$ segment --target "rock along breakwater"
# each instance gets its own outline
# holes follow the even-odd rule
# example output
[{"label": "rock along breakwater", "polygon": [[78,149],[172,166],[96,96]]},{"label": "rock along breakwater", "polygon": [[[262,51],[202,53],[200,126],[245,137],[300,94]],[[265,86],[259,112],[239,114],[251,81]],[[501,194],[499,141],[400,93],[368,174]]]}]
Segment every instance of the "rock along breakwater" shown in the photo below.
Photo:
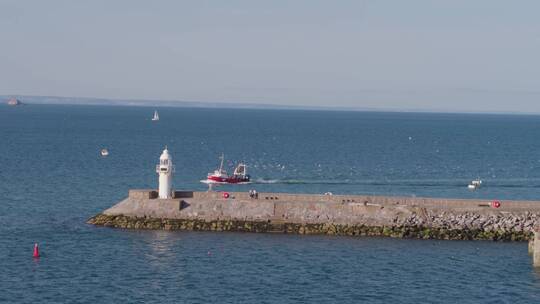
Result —
[{"label": "rock along breakwater", "polygon": [[532,201],[502,201],[496,205],[493,201],[375,196],[349,195],[312,195],[277,193],[260,193],[257,198],[250,197],[248,193],[238,192],[233,193],[176,191],[172,199],[157,199],[157,192],[152,190],[130,190],[128,197],[121,202],[88,220],[90,224],[119,228],[212,231],[223,231],[337,235],[356,236],[383,236],[403,238],[466,240],[524,241],[533,239],[533,232],[540,219],[540,202]]}]

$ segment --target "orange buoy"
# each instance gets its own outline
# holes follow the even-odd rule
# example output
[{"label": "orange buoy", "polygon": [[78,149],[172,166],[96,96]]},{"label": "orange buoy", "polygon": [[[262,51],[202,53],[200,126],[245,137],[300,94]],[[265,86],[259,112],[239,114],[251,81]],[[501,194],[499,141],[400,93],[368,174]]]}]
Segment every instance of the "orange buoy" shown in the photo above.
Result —
[{"label": "orange buoy", "polygon": [[229,193],[228,192],[224,192],[223,194],[223,198],[229,198]]},{"label": "orange buoy", "polygon": [[494,208],[499,208],[501,205],[502,204],[498,201],[494,201],[491,203],[491,207]]},{"label": "orange buoy", "polygon": [[40,257],[38,244],[36,243],[35,243],[33,252],[33,256],[34,258],[38,258]]}]

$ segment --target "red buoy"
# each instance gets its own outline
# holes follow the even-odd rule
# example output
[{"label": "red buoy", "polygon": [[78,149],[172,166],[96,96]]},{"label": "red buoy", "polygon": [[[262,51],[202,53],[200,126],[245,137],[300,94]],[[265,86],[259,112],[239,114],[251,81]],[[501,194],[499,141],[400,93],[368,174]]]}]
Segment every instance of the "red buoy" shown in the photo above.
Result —
[{"label": "red buoy", "polygon": [[223,198],[229,198],[229,193],[228,192],[224,192],[223,194]]},{"label": "red buoy", "polygon": [[499,201],[494,201],[491,203],[491,207],[494,208],[499,208],[501,205]]},{"label": "red buoy", "polygon": [[33,256],[34,258],[38,258],[40,257],[38,245],[39,244],[35,243],[33,252]]}]

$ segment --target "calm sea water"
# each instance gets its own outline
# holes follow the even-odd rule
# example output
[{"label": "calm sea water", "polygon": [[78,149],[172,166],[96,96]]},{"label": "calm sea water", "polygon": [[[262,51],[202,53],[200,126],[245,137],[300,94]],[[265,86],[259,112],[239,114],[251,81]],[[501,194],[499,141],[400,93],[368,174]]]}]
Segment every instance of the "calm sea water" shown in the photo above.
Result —
[{"label": "calm sea water", "polygon": [[[159,123],[151,123],[152,108],[29,105],[22,107],[0,107],[0,303],[111,303],[118,302],[201,303],[205,302],[250,303],[370,302],[375,303],[540,303],[540,273],[532,268],[525,243],[431,241],[311,236],[117,230],[86,225],[85,220],[125,197],[129,188],[156,188],[155,165],[163,147],[168,145],[176,165],[175,185],[177,189],[206,190],[199,180],[218,165],[218,155],[223,152],[229,161],[246,161],[256,184],[225,189],[290,192],[389,194],[411,196],[540,200],[540,116],[527,116],[238,110],[162,108]],[[465,184],[476,177],[483,179],[485,187],[475,192],[468,191]],[[34,242],[40,242],[42,258],[34,261],[31,257]],[[111,155],[101,159],[98,151],[105,146]]]}]

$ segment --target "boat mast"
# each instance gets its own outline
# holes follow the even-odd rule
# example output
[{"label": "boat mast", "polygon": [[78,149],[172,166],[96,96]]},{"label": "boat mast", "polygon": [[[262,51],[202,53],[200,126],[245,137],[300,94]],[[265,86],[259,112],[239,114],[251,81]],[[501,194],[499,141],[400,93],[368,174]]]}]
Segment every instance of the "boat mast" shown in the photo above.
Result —
[{"label": "boat mast", "polygon": [[219,170],[221,174],[222,171],[224,159],[224,155],[222,152],[222,155],[220,157],[221,161]]}]

